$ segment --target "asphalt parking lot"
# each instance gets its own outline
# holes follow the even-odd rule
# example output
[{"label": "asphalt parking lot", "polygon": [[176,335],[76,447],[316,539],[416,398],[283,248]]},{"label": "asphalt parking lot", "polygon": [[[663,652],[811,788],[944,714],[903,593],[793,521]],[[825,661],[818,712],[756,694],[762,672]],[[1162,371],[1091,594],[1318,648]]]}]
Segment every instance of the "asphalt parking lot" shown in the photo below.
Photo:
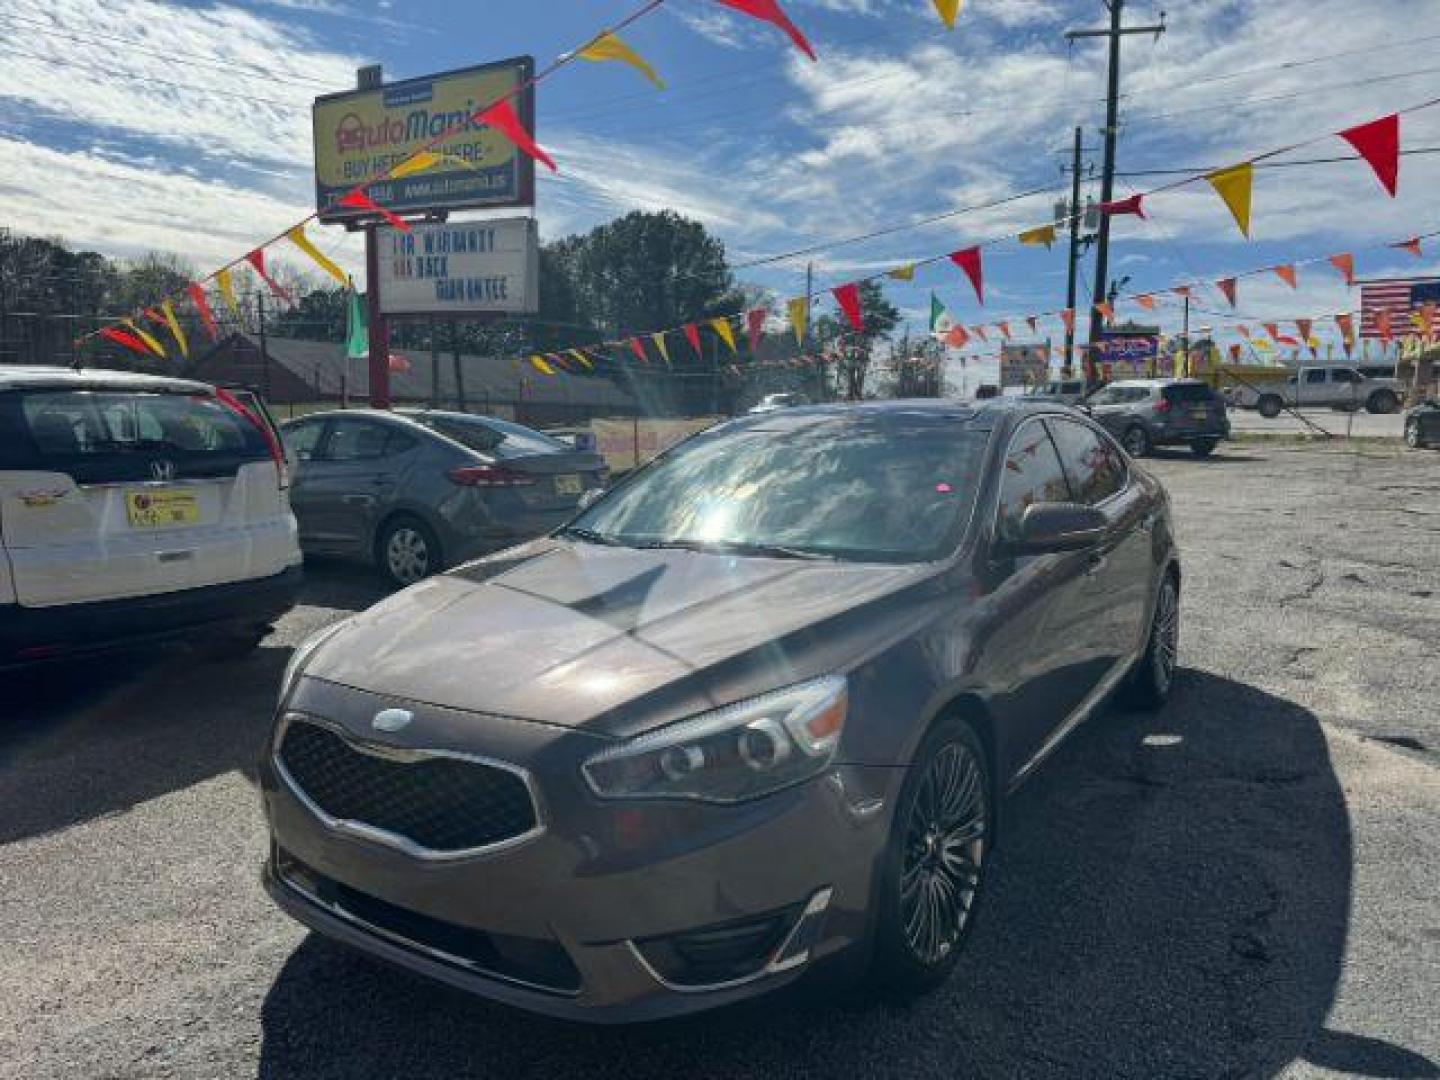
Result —
[{"label": "asphalt parking lot", "polygon": [[388,970],[307,935],[270,905],[257,881],[265,838],[252,778],[280,671],[299,638],[382,594],[366,573],[329,564],[312,568],[303,603],[252,658],[221,665],[181,655],[49,671],[5,685],[0,756],[0,1077],[197,1077],[762,1077],[1440,1075],[1440,475],[1440,454],[1231,445],[1207,462],[1179,453],[1153,461],[1174,496],[1185,563],[1182,675],[1171,704],[1157,716],[1109,715],[1086,727],[1019,796],[974,939],[957,976],[939,993],[907,1008],[818,987],[714,1014],[638,1029],[591,1029],[517,1014]]}]

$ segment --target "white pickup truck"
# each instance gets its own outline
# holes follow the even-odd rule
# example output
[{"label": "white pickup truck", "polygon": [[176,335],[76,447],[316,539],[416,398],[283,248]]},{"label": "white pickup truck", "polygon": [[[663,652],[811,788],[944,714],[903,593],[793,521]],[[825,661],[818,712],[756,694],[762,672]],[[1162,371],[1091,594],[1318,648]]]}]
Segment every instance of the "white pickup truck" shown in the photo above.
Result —
[{"label": "white pickup truck", "polygon": [[1244,408],[1255,408],[1263,417],[1274,418],[1286,407],[1327,407],[1341,409],[1365,409],[1370,413],[1388,414],[1399,410],[1402,391],[1396,379],[1378,377],[1368,378],[1352,367],[1344,365],[1317,365],[1297,368],[1284,375],[1277,372],[1256,371],[1254,378],[1248,376],[1227,395],[1230,404]]}]

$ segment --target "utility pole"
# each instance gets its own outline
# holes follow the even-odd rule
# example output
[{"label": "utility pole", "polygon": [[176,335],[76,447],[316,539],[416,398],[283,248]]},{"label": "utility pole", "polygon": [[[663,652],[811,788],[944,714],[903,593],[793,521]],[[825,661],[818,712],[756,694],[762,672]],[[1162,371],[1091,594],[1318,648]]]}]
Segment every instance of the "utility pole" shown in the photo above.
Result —
[{"label": "utility pole", "polygon": [[261,372],[261,380],[260,395],[268,404],[270,397],[270,370],[267,343],[265,319],[264,292],[257,290],[256,295],[258,334],[260,352]]},{"label": "utility pole", "polygon": [[[805,328],[800,345],[802,362],[808,354],[811,338],[811,327],[813,311],[813,262],[807,262],[805,294]],[[822,402],[826,400],[826,365],[823,359],[817,358],[818,383],[817,390],[817,399]]]},{"label": "utility pole", "polygon": [[[1108,37],[1109,45],[1107,99],[1103,149],[1101,199],[1102,206],[1111,202],[1114,196],[1115,153],[1118,130],[1118,115],[1120,72],[1120,40],[1124,35],[1151,34],[1157,37],[1166,30],[1163,10],[1158,24],[1124,28],[1122,21],[1125,0],[1106,0],[1111,17],[1108,29],[1067,31],[1064,38],[1071,43],[1080,39]],[[1098,229],[1094,297],[1101,298],[1108,294],[1108,256],[1110,215],[1102,211]],[[1103,325],[1102,316],[1092,305],[1090,315],[1090,342],[1092,346],[1100,339]]]},{"label": "utility pole", "polygon": [[1073,374],[1074,326],[1073,316],[1077,300],[1077,277],[1079,256],[1079,240],[1081,216],[1080,199],[1083,127],[1077,126],[1074,132],[1072,167],[1072,187],[1069,211],[1069,250],[1066,306],[1073,314],[1066,331],[1065,339],[1063,373],[1067,378]]}]

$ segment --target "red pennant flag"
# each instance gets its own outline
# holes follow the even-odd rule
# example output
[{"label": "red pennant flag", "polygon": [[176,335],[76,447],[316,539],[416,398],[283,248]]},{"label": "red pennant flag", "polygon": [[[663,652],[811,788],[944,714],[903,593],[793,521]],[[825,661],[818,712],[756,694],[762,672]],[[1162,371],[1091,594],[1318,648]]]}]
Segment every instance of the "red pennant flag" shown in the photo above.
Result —
[{"label": "red pennant flag", "polygon": [[945,344],[951,348],[962,348],[969,342],[969,335],[965,328],[960,324],[956,324],[945,334]]},{"label": "red pennant flag", "polygon": [[1354,340],[1353,325],[1353,317],[1349,314],[1339,314],[1335,316],[1335,321],[1341,333],[1343,345],[1347,356],[1350,355]]},{"label": "red pennant flag", "polygon": [[150,349],[137,337],[125,331],[111,327],[106,327],[99,331],[100,335],[136,352],[149,356],[154,355]]},{"label": "red pennant flag", "polygon": [[1409,239],[1389,246],[1395,249],[1406,251],[1418,258],[1423,257],[1420,239],[1419,237],[1413,237]]},{"label": "red pennant flag", "polygon": [[1293,264],[1285,264],[1272,267],[1273,272],[1284,282],[1294,289],[1298,288],[1298,282],[1296,270]]},{"label": "red pennant flag", "polygon": [[1222,293],[1226,298],[1232,308],[1236,306],[1237,298],[1237,283],[1236,278],[1230,277],[1216,281],[1215,285]]},{"label": "red pennant flag", "polygon": [[1281,334],[1275,338],[1276,343],[1283,346],[1298,347],[1301,342],[1296,338]]},{"label": "red pennant flag", "polygon": [[1311,332],[1313,323],[1311,319],[1304,318],[1294,320],[1300,340],[1308,347],[1311,337]]},{"label": "red pennant flag", "polygon": [[1114,318],[1114,313],[1113,306],[1107,302],[1095,303],[1094,308],[1101,316],[1105,322],[1112,322]]},{"label": "red pennant flag", "polygon": [[1110,216],[1127,215],[1133,215],[1145,219],[1146,217],[1142,205],[1144,194],[1136,194],[1126,198],[1102,203],[1097,206],[1100,212]]},{"label": "red pennant flag", "polygon": [[192,283],[187,288],[187,293],[212,341],[218,340],[219,333],[217,324],[202,286],[197,283]]},{"label": "red pennant flag", "polygon": [[1060,316],[1068,334],[1073,335],[1074,331],[1075,317],[1075,313],[1073,308],[1068,308],[1061,311]]},{"label": "red pennant flag", "polygon": [[1037,316],[1027,316],[1026,321],[1032,334],[1038,333]]},{"label": "red pennant flag", "polygon": [[1154,297],[1148,294],[1142,294],[1134,297],[1135,302],[1147,310],[1155,310],[1156,304]]},{"label": "red pennant flag", "polygon": [[718,0],[723,4],[759,20],[771,23],[785,32],[799,49],[813,61],[817,59],[815,52],[806,38],[796,25],[786,15],[777,0]]},{"label": "red pennant flag", "polygon": [[556,165],[546,152],[538,146],[524,126],[508,99],[502,98],[486,108],[475,113],[472,118],[475,123],[490,126],[502,134],[524,153],[547,166],[553,172],[558,172]]},{"label": "red pennant flag", "polygon": [[640,363],[648,363],[643,343],[639,337],[632,337],[629,341],[629,346],[632,352]]},{"label": "red pennant flag", "polygon": [[746,314],[746,320],[749,349],[752,354],[756,351],[768,314],[767,310],[763,308],[750,309]]},{"label": "red pennant flag", "polygon": [[976,336],[983,342],[988,343],[988,337],[983,325],[974,325],[971,329],[975,336]]},{"label": "red pennant flag", "polygon": [[996,324],[1004,339],[1008,341],[1011,339],[1011,333],[1009,325],[1007,321],[1001,321]]},{"label": "red pennant flag", "polygon": [[698,357],[703,358],[703,353],[698,326],[694,323],[684,324],[683,331],[684,335]]},{"label": "red pennant flag", "polygon": [[410,226],[402,219],[372,200],[361,188],[355,188],[340,198],[339,205],[358,209],[366,212],[379,215],[393,227],[404,232],[410,232]]},{"label": "red pennant flag", "polygon": [[1382,340],[1388,345],[1392,339],[1391,321],[1390,312],[1385,309],[1380,309],[1376,315],[1376,326],[1378,334]]},{"label": "red pennant flag", "polygon": [[1241,355],[1241,344],[1232,344],[1229,348],[1229,354],[1233,363],[1238,363]]},{"label": "red pennant flag", "polygon": [[1371,122],[1344,130],[1338,134],[1352,145],[1362,158],[1370,164],[1380,182],[1391,197],[1397,195],[1398,181],[1400,138],[1398,114],[1392,114]]},{"label": "red pennant flag", "polygon": [[1251,335],[1250,330],[1246,324],[1237,324],[1237,332],[1243,337],[1248,339]]},{"label": "red pennant flag", "polygon": [[951,261],[965,273],[973,287],[977,296],[977,300],[983,305],[983,270],[981,250],[977,245],[969,248],[954,252],[949,257]]},{"label": "red pennant flag", "polygon": [[1273,322],[1267,322],[1262,324],[1263,327],[1270,338],[1278,343],[1280,336],[1277,323]]},{"label": "red pennant flag", "polygon": [[1177,286],[1171,290],[1175,295],[1183,297],[1189,297],[1193,294],[1190,286]]},{"label": "red pennant flag", "polygon": [[860,302],[859,287],[857,283],[850,283],[831,290],[839,306],[856,333],[864,333],[864,325]]},{"label": "red pennant flag", "polygon": [[1343,277],[1347,286],[1353,286],[1355,271],[1353,253],[1339,253],[1329,257],[1328,261]]},{"label": "red pennant flag", "polygon": [[263,249],[255,249],[244,257],[276,295],[292,306],[295,302],[288,292],[270,277],[266,269]]}]

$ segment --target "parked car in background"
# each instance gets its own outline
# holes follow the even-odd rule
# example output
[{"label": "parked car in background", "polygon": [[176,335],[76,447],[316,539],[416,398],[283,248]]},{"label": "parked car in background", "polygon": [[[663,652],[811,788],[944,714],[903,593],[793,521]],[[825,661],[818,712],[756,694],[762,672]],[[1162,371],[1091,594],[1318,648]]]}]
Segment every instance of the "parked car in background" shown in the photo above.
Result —
[{"label": "parked car in background", "polygon": [[1179,628],[1180,568],[1164,489],[1076,410],[1010,398],[978,405],[942,401],[820,406],[741,417],[698,434],[624,480],[557,534],[426,581],[301,645],[286,673],[260,779],[272,841],[265,885],[280,906],[311,928],[408,969],[503,1002],[578,1020],[635,1021],[709,1008],[781,987],[825,962],[870,964],[873,978],[903,995],[936,988],[955,967],[989,885],[993,848],[1004,836],[1004,801],[1113,690],[1154,708],[1171,692]]},{"label": "parked car in background", "polygon": [[1086,396],[1086,383],[1083,378],[1052,380],[1034,389],[1029,396],[1072,405],[1080,403]]},{"label": "parked car in background", "polygon": [[202,642],[221,652],[255,648],[274,620],[293,606],[300,580],[300,553],[287,496],[288,476],[278,442],[261,417],[232,395],[202,383],[117,372],[34,367],[0,367],[0,667],[176,637]]},{"label": "parked car in background", "polygon": [[1229,437],[1230,427],[1225,400],[1207,384],[1199,380],[1156,378],[1112,382],[1089,396],[1083,403],[1092,416],[1118,439],[1132,457],[1144,457],[1156,446],[1188,445],[1196,456],[1205,457],[1212,453],[1220,441]]},{"label": "parked car in background", "polygon": [[809,403],[809,399],[805,394],[797,392],[780,392],[765,395],[756,405],[748,411],[752,414],[760,414],[786,408],[798,407]]},{"label": "parked car in background", "polygon": [[576,450],[540,432],[497,418],[434,410],[379,411],[349,410],[313,414],[282,425],[285,441],[297,463],[291,496],[304,552],[360,559],[375,565],[397,585],[409,585],[448,566],[527,540],[557,527],[573,515],[584,492],[606,485],[609,475],[601,456]]},{"label": "parked car in background", "polygon": [[1401,386],[1394,377],[1368,377],[1351,365],[1317,365],[1298,368],[1283,377],[1260,369],[1255,376],[1236,386],[1231,399],[1233,404],[1245,408],[1254,408],[1265,418],[1275,418],[1284,408],[1321,407],[1348,409],[1365,408],[1369,413],[1388,414],[1398,411],[1402,398]]},{"label": "parked car in background", "polygon": [[1408,446],[1416,449],[1428,447],[1440,448],[1440,402],[1432,398],[1417,405],[1408,410],[1405,415],[1403,428],[1405,441]]}]

